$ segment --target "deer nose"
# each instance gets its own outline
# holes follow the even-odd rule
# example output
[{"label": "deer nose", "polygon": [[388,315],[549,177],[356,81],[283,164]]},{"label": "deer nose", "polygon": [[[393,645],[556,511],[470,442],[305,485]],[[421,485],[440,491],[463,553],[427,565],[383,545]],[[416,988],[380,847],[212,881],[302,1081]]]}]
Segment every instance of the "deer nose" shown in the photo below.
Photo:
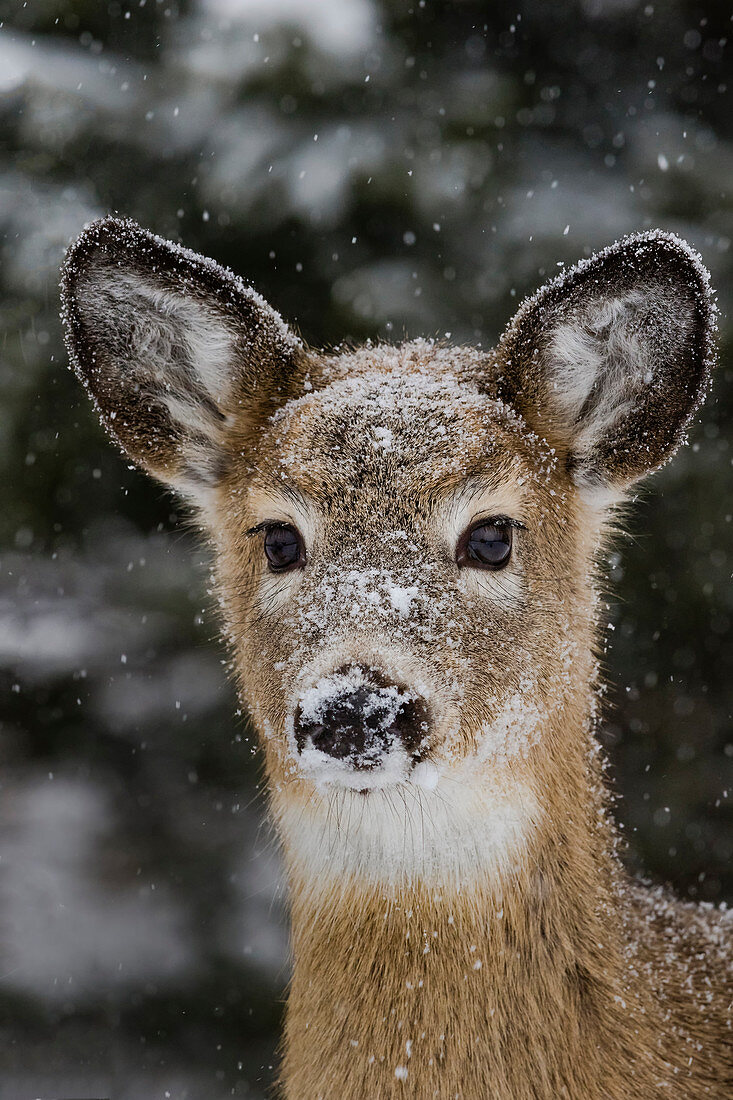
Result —
[{"label": "deer nose", "polygon": [[346,665],[320,680],[301,695],[295,716],[295,737],[299,753],[310,747],[363,771],[378,767],[390,752],[400,748],[417,763],[429,730],[428,709],[425,700],[416,692],[392,682],[376,670]]}]

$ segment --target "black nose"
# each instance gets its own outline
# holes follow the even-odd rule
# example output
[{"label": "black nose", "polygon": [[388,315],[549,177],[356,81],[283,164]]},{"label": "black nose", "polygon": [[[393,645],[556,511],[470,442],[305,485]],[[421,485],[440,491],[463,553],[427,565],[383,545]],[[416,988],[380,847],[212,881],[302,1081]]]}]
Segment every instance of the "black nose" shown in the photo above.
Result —
[{"label": "black nose", "polygon": [[357,769],[369,769],[379,766],[383,758],[391,749],[400,746],[417,762],[429,729],[427,704],[417,693],[393,683],[376,670],[347,666],[326,677],[302,696],[295,717],[295,738],[300,753],[310,745],[324,753],[347,762]]}]

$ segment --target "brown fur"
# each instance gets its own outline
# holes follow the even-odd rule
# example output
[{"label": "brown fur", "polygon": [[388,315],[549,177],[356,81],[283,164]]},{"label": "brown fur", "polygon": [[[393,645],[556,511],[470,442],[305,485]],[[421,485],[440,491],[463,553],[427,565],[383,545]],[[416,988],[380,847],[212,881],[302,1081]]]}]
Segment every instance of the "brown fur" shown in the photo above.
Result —
[{"label": "brown fur", "polygon": [[[194,495],[214,546],[222,608],[241,694],[263,739],[272,806],[289,872],[295,966],[284,1039],[282,1090],[287,1099],[394,1097],[516,1100],[728,1097],[733,1084],[729,972],[725,963],[725,913],[680,903],[629,881],[619,863],[596,740],[596,597],[593,581],[611,504],[634,478],[662,463],[678,442],[707,385],[711,335],[710,294],[697,262],[681,244],[658,234],[636,238],[576,270],[525,305],[494,354],[421,343],[320,356],[287,341],[273,320],[252,328],[246,288],[221,275],[240,305],[228,315],[221,290],[210,299],[212,274],[128,223],[107,222],[72,253],[63,285],[72,356],[106,417],[117,411],[126,423],[117,436],[139,461]],[[435,792],[405,781],[368,793],[319,785],[301,769],[288,731],[298,694],[321,675],[349,663],[374,668],[421,691],[431,707],[428,759],[442,770]],[[194,411],[184,411],[150,375],[147,338],[118,360],[88,302],[100,302],[104,265],[94,266],[95,239],[122,266],[131,238],[136,276],[156,287],[160,270],[181,301],[180,350],[169,355],[169,372]],[[493,575],[456,567],[455,538],[474,514],[509,515],[521,523],[509,567]],[[307,567],[280,577],[267,574],[257,524],[284,519],[301,529],[307,546]],[[201,323],[184,309],[192,293],[231,334],[231,370],[212,379],[185,327]],[[93,369],[102,357],[105,373],[145,379],[145,416]],[[170,349],[172,321],[151,311],[158,348]],[[567,380],[579,345],[595,373]],[[192,480],[190,453],[209,455]],[[156,424],[155,447],[145,449],[152,416]],[[159,432],[166,419],[173,421],[167,444]]]}]

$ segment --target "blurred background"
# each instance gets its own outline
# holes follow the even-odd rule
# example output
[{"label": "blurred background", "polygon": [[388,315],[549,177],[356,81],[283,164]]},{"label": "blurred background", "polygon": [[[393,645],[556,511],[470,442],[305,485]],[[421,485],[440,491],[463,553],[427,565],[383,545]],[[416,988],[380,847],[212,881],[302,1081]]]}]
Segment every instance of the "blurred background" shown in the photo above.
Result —
[{"label": "blurred background", "polygon": [[0,0],[0,1003],[0,1098],[93,1096],[132,1100],[264,1097],[271,1085],[288,962],[281,872],[261,793],[261,765],[225,674],[207,593],[208,564],[177,503],[132,469],[105,439],[81,388],[67,370],[57,312],[57,272],[64,248],[89,219],[115,209],[244,273],[311,342],[449,334],[454,341],[493,341],[523,296],[567,263],[629,231],[657,225],[682,234],[701,251],[720,292],[722,353],[714,391],[684,452],[641,495],[607,567],[613,590],[605,661],[611,681],[604,734],[632,865],[692,898],[718,902],[732,895],[729,793],[733,763],[733,461],[731,340],[733,127],[730,3],[719,0],[521,0],[484,2],[423,0]]}]

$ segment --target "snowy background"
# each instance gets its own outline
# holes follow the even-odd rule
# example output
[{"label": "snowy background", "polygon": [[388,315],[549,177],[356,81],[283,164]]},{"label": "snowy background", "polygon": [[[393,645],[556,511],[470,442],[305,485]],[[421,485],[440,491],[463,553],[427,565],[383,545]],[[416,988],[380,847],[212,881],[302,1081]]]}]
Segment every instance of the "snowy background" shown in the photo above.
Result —
[{"label": "snowy background", "polygon": [[130,467],[106,441],[80,388],[66,369],[57,314],[57,271],[64,247],[88,219],[114,209],[222,261],[248,277],[314,344],[351,338],[451,333],[454,340],[493,341],[521,297],[566,263],[632,230],[656,225],[683,234],[702,252],[721,294],[723,346],[716,387],[688,448],[644,493],[609,568],[615,591],[606,663],[612,678],[606,732],[632,862],[691,897],[718,901],[731,896],[731,820],[727,798],[733,766],[733,429],[731,290],[733,283],[733,27],[728,0],[598,0],[461,2],[372,0],[0,0],[0,485],[0,1100],[79,1095],[134,1100],[264,1097],[270,1082],[288,963],[280,869],[258,786],[261,766],[222,670],[207,594],[207,563],[175,503]]}]

